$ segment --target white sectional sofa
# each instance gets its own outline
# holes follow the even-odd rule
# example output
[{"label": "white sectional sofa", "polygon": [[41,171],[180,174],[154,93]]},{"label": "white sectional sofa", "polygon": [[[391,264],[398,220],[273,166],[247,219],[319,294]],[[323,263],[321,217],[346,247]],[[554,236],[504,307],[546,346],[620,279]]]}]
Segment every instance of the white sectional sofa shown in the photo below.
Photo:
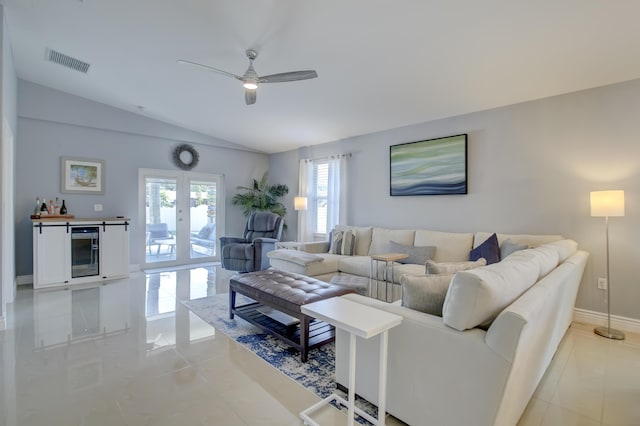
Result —
[{"label": "white sectional sofa", "polygon": [[[487,232],[467,233],[444,232],[422,229],[390,229],[379,227],[354,227],[338,225],[335,230],[353,230],[356,236],[354,256],[328,253],[330,242],[297,243],[292,245],[295,249],[278,249],[267,254],[272,267],[328,281],[337,274],[370,277],[371,254],[384,254],[390,252],[390,241],[407,246],[421,247],[430,246],[435,247],[434,262],[459,262],[468,260],[470,250],[485,241],[491,234]],[[522,243],[535,246],[563,238],[559,235],[519,235],[497,234],[500,245],[508,239],[515,243]],[[394,263],[394,282],[399,285],[402,274],[425,274],[425,264],[402,264]]]},{"label": "white sectional sofa", "polygon": [[[497,235],[501,246],[507,240],[533,247],[515,252],[498,263],[453,274],[446,290],[440,316],[409,308],[407,299],[389,303],[355,294],[343,296],[361,303],[401,315],[404,321],[389,332],[387,412],[411,425],[486,425],[513,426],[518,422],[572,320],[574,304],[588,256],[574,241],[564,240],[561,236]],[[289,258],[276,256],[272,258],[272,266],[326,278],[337,273],[369,276],[368,254],[382,252],[389,239],[407,244],[436,246],[434,260],[442,262],[458,262],[468,259],[470,249],[486,240],[490,233],[454,234],[422,230],[403,231],[374,228],[357,228],[360,240],[356,237],[356,256],[314,254],[322,259],[297,260],[293,252]],[[379,338],[357,340],[356,393],[373,403],[377,403],[379,348]],[[397,265],[398,270],[403,270],[398,279],[406,289],[427,288],[435,277],[424,272],[424,265]],[[336,382],[344,387],[348,384],[348,333],[338,330],[336,337]],[[366,237],[370,231],[371,239],[367,250]],[[301,259],[309,253],[299,253]]]}]

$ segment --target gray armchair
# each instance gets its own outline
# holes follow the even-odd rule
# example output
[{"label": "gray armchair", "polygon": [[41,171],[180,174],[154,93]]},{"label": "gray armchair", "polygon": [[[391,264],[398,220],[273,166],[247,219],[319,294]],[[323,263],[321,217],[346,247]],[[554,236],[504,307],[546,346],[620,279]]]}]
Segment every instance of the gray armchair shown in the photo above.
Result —
[{"label": "gray armchair", "polygon": [[270,265],[269,260],[265,254],[275,249],[275,244],[280,240],[283,228],[283,218],[275,213],[267,212],[253,212],[249,217],[245,226],[243,237],[220,237],[222,265],[224,269],[242,272],[250,272],[267,269]]}]

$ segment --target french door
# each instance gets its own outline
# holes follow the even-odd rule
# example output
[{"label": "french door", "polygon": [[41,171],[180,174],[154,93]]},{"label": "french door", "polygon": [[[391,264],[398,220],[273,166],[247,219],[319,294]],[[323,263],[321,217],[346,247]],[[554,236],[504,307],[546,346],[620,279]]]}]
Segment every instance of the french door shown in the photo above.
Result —
[{"label": "french door", "polygon": [[224,235],[224,210],[223,177],[219,175],[188,172],[146,169],[139,169],[140,223],[144,224],[144,243],[138,250],[144,250],[145,267],[169,266],[216,261],[220,259],[219,236]]}]

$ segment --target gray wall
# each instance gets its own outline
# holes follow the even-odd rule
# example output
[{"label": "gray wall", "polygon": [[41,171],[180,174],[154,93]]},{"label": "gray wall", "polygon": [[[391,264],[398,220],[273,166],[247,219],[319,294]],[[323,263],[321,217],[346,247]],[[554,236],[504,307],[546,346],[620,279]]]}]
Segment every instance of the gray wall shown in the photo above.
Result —
[{"label": "gray wall", "polygon": [[[4,7],[0,4],[0,49],[2,50],[0,56],[2,63],[1,69],[0,90],[1,95],[0,120],[5,119],[14,137],[14,153],[15,149],[17,114],[17,88],[18,82],[15,71],[6,22]],[[0,264],[0,277],[15,277],[15,272],[14,266],[15,262],[15,253],[12,251],[7,253],[0,244],[0,257],[3,261]],[[3,212],[0,220],[3,224],[0,228],[0,241],[8,241],[10,246],[15,237],[13,232],[9,235],[1,231],[4,229],[13,229],[14,217],[10,214],[8,218]],[[0,317],[4,316],[3,311],[4,307],[2,290],[3,292],[3,287],[0,282]],[[11,194],[4,194],[0,194],[0,199],[10,198]],[[0,191],[3,191],[3,185],[0,181]]]},{"label": "gray wall", "polygon": [[[640,319],[640,246],[634,243],[640,231],[640,119],[640,80],[628,82],[520,104],[400,128],[274,155],[270,159],[271,180],[288,184],[293,197],[298,187],[298,158],[317,158],[331,154],[351,152],[349,178],[349,223],[355,225],[375,225],[393,228],[424,228],[448,231],[489,231],[509,233],[559,233],[574,239],[591,255],[578,298],[577,307],[606,313],[605,292],[596,288],[597,276],[605,277],[604,234],[604,218],[590,218],[589,192],[593,190],[624,189],[626,197],[626,217],[610,219],[611,293],[611,309],[613,314]],[[389,145],[468,132],[468,195],[399,197],[389,197]],[[290,216],[290,236],[296,236],[297,217]]]},{"label": "gray wall", "polygon": [[[122,216],[131,217],[134,227],[131,240],[131,264],[143,264],[144,224],[138,224],[138,169],[143,168],[177,170],[171,160],[171,151],[180,143],[192,143],[199,153],[200,161],[194,172],[224,174],[226,205],[226,232],[232,234],[240,234],[246,220],[230,201],[238,185],[247,185],[250,179],[261,177],[268,167],[268,155],[251,152],[231,143],[193,132],[136,114],[117,109],[29,82],[20,80],[18,90],[18,134],[16,156],[16,170],[17,188],[15,197],[17,270],[18,275],[32,274],[32,244],[30,215],[34,209],[36,196],[65,199],[69,212],[77,217]],[[106,193],[102,195],[60,194],[60,156],[70,156],[102,159],[106,161]],[[103,204],[103,212],[95,213],[92,206],[96,203]]]}]

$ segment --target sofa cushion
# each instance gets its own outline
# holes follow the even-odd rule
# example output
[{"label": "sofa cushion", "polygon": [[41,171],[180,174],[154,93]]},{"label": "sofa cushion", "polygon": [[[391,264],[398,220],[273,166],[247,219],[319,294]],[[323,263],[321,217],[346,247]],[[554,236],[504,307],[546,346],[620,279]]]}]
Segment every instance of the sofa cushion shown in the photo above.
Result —
[{"label": "sofa cushion", "polygon": [[496,263],[500,261],[500,248],[498,242],[497,235],[494,233],[489,237],[481,244],[470,251],[469,256],[469,260],[474,261],[482,258],[486,259],[487,264],[491,264]]},{"label": "sofa cushion", "polygon": [[353,256],[355,249],[356,239],[355,232],[351,230],[340,230],[334,229],[331,233],[331,242],[329,250],[329,253],[342,255]]},{"label": "sofa cushion", "polygon": [[400,244],[390,240],[389,245],[389,253],[398,253],[407,254],[409,257],[399,260],[398,263],[409,264],[416,264],[425,265],[426,261],[433,258],[436,248],[433,246],[417,246]]},{"label": "sofa cushion", "polygon": [[374,227],[373,229],[371,246],[368,255],[377,254],[383,254],[388,253],[389,245],[389,241],[394,241],[400,244],[409,245],[413,245],[415,232],[414,230],[399,230]]},{"label": "sofa cushion", "polygon": [[443,320],[446,325],[461,331],[479,326],[488,326],[501,311],[515,300],[536,282],[539,276],[540,268],[539,262],[533,261],[533,256],[517,256],[530,250],[524,250],[513,254],[503,261],[484,267],[456,273],[453,278],[447,294],[443,308]]},{"label": "sofa cushion", "polygon": [[[356,275],[369,278],[371,272],[372,264],[371,257],[367,256],[339,256],[337,263],[337,270],[342,274]],[[424,274],[424,265],[412,264],[402,264],[394,263],[393,282],[399,284],[402,274]],[[373,262],[378,267],[378,276],[382,281],[385,276],[385,262]],[[389,265],[387,275],[391,282],[391,266]],[[373,278],[375,278],[375,271],[373,271]]]},{"label": "sofa cushion", "polygon": [[436,246],[436,251],[433,259],[437,262],[452,262],[467,261],[469,258],[469,252],[473,247],[473,233],[458,233],[424,230],[418,229],[415,233],[415,238],[413,244],[416,246]]},{"label": "sofa cushion", "polygon": [[578,247],[578,243],[576,241],[569,239],[560,240],[544,244],[539,247],[548,246],[557,248],[559,257],[559,263],[563,262],[577,251]]},{"label": "sofa cushion", "polygon": [[500,246],[500,258],[501,260],[505,258],[511,254],[517,251],[522,250],[529,248],[529,246],[525,244],[518,244],[507,238]]},{"label": "sofa cushion", "polygon": [[437,316],[442,316],[442,310],[446,294],[454,274],[410,275],[406,274],[401,277],[402,293],[402,306],[415,310]]},{"label": "sofa cushion", "polygon": [[[338,271],[338,260],[345,256],[325,253],[316,255],[324,259],[320,262],[314,262],[306,265],[300,264],[302,262],[295,263],[289,260],[286,260],[270,257],[270,265],[275,268],[312,277],[315,276],[334,273]],[[294,250],[288,250],[291,252],[297,252]]]},{"label": "sofa cushion", "polygon": [[[530,247],[536,247],[543,244],[563,239],[562,235],[541,235],[519,234],[504,234],[496,233],[499,245],[502,245],[506,240],[510,240],[514,243],[519,244],[525,244]],[[478,232],[474,234],[473,241],[473,247],[475,248],[487,239],[492,233],[488,232]]]},{"label": "sofa cushion", "polygon": [[371,268],[371,258],[368,256],[356,256],[346,257],[342,256],[338,261],[337,268],[342,273],[346,273],[352,275],[357,275],[365,277],[369,277]]},{"label": "sofa cushion", "polygon": [[325,259],[321,256],[296,250],[286,249],[277,249],[267,253],[267,257],[271,259],[277,259],[291,262],[295,264],[303,266],[307,266],[313,263],[321,262]]},{"label": "sofa cushion", "polygon": [[354,231],[356,237],[356,241],[354,255],[365,256],[369,254],[370,244],[371,246],[372,233],[373,227],[359,227],[343,225],[336,225],[334,229],[339,230],[350,230]]},{"label": "sofa cushion", "polygon": [[516,260],[527,261],[536,264],[538,267],[538,279],[539,279],[545,276],[550,272],[558,265],[559,261],[558,249],[553,246],[549,246],[541,245],[541,246],[531,249],[524,250],[514,253],[505,260]]},{"label": "sofa cushion", "polygon": [[486,259],[482,258],[475,261],[449,262],[436,262],[429,259],[426,263],[426,268],[425,272],[428,274],[437,274],[454,273],[475,268],[481,267],[486,265]]},{"label": "sofa cushion", "polygon": [[[406,274],[415,275],[421,275],[425,274],[425,264],[412,264],[406,263],[408,264],[394,264],[393,282],[400,284],[401,282],[401,277]],[[388,274],[391,274],[391,271],[388,271]]]}]

